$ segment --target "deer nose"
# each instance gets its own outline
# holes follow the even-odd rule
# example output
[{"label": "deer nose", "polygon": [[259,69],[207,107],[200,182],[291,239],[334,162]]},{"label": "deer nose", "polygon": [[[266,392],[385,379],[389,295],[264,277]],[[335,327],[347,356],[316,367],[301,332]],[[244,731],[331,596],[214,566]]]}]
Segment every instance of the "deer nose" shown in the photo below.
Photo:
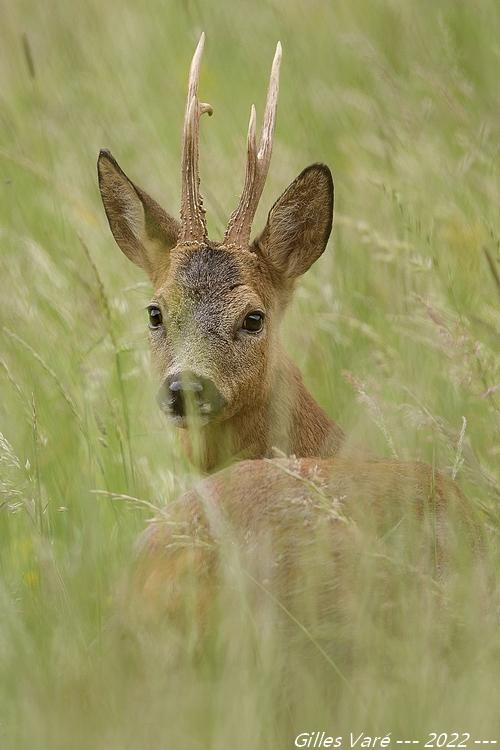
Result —
[{"label": "deer nose", "polygon": [[158,402],[163,411],[175,417],[185,417],[189,412],[209,417],[215,416],[221,409],[225,402],[213,381],[188,371],[184,371],[173,375],[166,379],[161,387],[157,397]]}]

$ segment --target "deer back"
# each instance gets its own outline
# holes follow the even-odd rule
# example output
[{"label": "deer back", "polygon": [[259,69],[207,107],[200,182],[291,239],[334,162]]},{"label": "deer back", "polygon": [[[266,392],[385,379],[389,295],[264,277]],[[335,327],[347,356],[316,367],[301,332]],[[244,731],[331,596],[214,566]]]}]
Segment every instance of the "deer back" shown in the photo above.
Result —
[{"label": "deer back", "polygon": [[382,560],[392,560],[391,564],[411,567],[415,575],[440,578],[458,551],[478,549],[481,539],[481,524],[456,483],[427,464],[392,460],[291,460],[243,461],[206,479],[169,506],[151,523],[141,539],[131,590],[134,610],[146,616],[204,622],[208,620],[231,569],[252,585],[259,596],[278,598],[289,611],[305,614],[304,597],[314,602],[315,616],[352,601],[360,568],[369,564],[374,571]]}]

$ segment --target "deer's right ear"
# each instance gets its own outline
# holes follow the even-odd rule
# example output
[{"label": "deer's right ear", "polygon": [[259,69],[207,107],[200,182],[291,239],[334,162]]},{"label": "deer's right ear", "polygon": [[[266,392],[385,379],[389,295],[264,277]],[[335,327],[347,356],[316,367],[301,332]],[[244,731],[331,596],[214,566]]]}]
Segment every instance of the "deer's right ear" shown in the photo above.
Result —
[{"label": "deer's right ear", "polygon": [[113,235],[119,247],[130,260],[145,270],[153,282],[168,262],[168,253],[177,243],[180,230],[179,222],[170,216],[146,193],[138,187],[127,177],[109,151],[101,149],[97,165],[100,192],[108,221]]}]

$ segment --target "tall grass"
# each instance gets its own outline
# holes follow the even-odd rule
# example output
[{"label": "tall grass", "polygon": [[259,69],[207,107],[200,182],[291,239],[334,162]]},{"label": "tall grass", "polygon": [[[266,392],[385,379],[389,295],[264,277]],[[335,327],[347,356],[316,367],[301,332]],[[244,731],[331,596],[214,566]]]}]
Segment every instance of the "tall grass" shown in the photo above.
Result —
[{"label": "tall grass", "polygon": [[[335,735],[362,731],[411,738],[433,731],[465,731],[480,739],[499,738],[500,636],[498,626],[500,414],[500,330],[498,142],[499,11],[495,1],[279,0],[227,4],[190,1],[39,3],[23,0],[0,6],[0,267],[0,748],[292,747],[294,732],[324,729]],[[222,614],[217,633],[201,656],[187,627],[179,659],[171,661],[168,638],[119,636],[113,625],[115,593],[132,557],[133,541],[156,506],[162,506],[193,481],[193,472],[157,411],[146,345],[144,307],[149,300],[148,283],[115,247],[105,221],[96,186],[95,163],[99,147],[108,146],[133,177],[174,213],[179,203],[179,146],[188,63],[200,30],[208,35],[202,78],[203,98],[215,106],[215,118],[202,124],[201,168],[211,236],[218,237],[241,189],[247,116],[253,101],[261,115],[268,72],[277,38],[284,49],[276,143],[271,171],[256,224],[261,224],[272,201],[307,163],[321,159],[333,168],[336,190],[335,230],[327,252],[300,285],[284,326],[285,339],[317,399],[351,436],[382,455],[426,460],[456,476],[471,502],[483,509],[490,542],[482,576],[489,579],[488,608],[464,551],[444,614],[431,593],[400,568],[391,572],[396,611],[394,628],[381,627],[386,588],[371,588],[373,569],[359,581],[358,607],[352,609],[352,638],[358,654],[339,674],[319,651],[304,659],[286,648],[263,615],[244,604],[248,581]]]}]

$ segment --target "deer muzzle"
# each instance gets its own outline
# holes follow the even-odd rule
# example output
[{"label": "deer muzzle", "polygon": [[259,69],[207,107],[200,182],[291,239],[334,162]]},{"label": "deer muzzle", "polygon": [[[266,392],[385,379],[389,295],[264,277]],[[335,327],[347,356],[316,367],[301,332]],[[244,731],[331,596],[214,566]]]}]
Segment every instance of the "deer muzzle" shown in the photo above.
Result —
[{"label": "deer muzzle", "polygon": [[193,417],[205,423],[219,415],[226,403],[225,399],[215,385],[212,380],[196,374],[190,371],[183,371],[172,375],[167,378],[159,389],[157,400],[162,411],[180,426],[184,426],[188,417]]}]

